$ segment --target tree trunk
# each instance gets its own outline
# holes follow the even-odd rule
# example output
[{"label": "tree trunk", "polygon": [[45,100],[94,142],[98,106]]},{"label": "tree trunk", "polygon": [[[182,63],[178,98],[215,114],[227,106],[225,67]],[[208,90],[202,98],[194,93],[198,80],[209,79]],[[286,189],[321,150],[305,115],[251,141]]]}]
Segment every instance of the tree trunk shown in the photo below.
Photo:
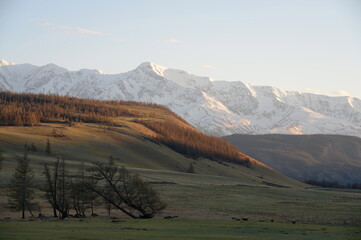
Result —
[{"label": "tree trunk", "polygon": [[93,201],[91,198],[90,202],[91,208],[91,214],[93,217],[94,213]]},{"label": "tree trunk", "polygon": [[35,218],[35,217],[32,212],[27,203],[28,202],[25,203],[28,210],[32,217]]},{"label": "tree trunk", "polygon": [[53,212],[54,218],[57,218],[58,216],[56,210],[55,206],[54,208],[53,206]]}]

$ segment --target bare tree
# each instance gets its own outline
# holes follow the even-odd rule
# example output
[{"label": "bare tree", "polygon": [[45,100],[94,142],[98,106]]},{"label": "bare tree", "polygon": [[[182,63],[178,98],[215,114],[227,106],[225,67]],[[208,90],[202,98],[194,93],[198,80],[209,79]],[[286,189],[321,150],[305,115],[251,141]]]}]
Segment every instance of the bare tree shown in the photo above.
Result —
[{"label": "bare tree", "polygon": [[[86,187],[86,184],[90,182],[85,180],[87,179],[86,178],[84,174],[84,166],[83,164],[80,175],[79,177],[73,177],[71,181],[71,194],[73,207],[76,213],[76,216],[85,217],[85,210],[91,207],[92,196],[91,193],[94,193]],[[92,209],[92,215],[93,213],[93,207]]]},{"label": "bare tree", "polygon": [[27,156],[27,152],[25,152],[23,158],[18,160],[18,164],[15,170],[13,177],[9,186],[8,200],[9,204],[9,208],[13,211],[22,211],[22,219],[24,219],[26,209],[34,217],[32,212],[37,206],[37,204],[32,202],[34,198],[34,194],[35,188],[33,181],[33,175],[32,170],[29,165],[29,160]]},{"label": "bare tree", "polygon": [[44,166],[44,173],[46,181],[46,183],[44,187],[45,195],[46,200],[49,202],[53,209],[53,213],[54,217],[58,217],[57,212],[58,207],[57,202],[58,201],[57,194],[58,190],[57,190],[59,167],[60,161],[60,157],[58,157],[56,162],[55,162],[52,171],[50,168],[49,164],[46,163]]},{"label": "bare tree", "polygon": [[[158,193],[146,182],[141,179],[138,175],[132,174],[126,169],[124,167],[120,168],[103,164],[95,164],[95,166],[91,169],[92,177],[98,180],[98,184],[91,189],[116,208],[127,215],[132,218],[152,218],[159,212],[165,208],[165,203],[161,201]],[[112,195],[108,195],[108,190],[103,186],[109,185],[112,191]]]},{"label": "bare tree", "polygon": [[59,178],[59,186],[58,184],[59,193],[58,195],[59,199],[58,203],[59,209],[58,209],[61,215],[60,217],[63,219],[67,217],[69,213],[70,203],[70,183],[66,170],[65,161],[66,160],[62,159],[60,167],[61,166]]},{"label": "bare tree", "polygon": [[98,180],[92,177],[89,177],[85,178],[86,196],[86,197],[89,202],[89,207],[91,211],[91,216],[95,216],[96,215],[94,212],[94,206],[98,205],[98,201],[99,195],[95,192],[91,189],[93,189],[97,186],[98,182]]},{"label": "bare tree", "polygon": [[44,173],[46,182],[44,190],[45,190],[45,197],[52,206],[55,218],[57,216],[56,211],[60,212],[59,213],[59,217],[63,219],[67,217],[69,213],[70,203],[70,181],[66,169],[65,161],[63,158],[60,162],[60,158],[58,157],[57,161],[51,171],[50,167],[45,163],[44,169]]},{"label": "bare tree", "polygon": [[[108,183],[105,184],[106,194],[107,194],[106,198],[104,201],[108,212],[109,217],[111,213],[112,204],[109,201],[105,200],[108,199],[112,198],[113,193],[111,185]],[[110,181],[110,182],[114,180],[113,179],[115,173],[116,172],[112,171],[112,167],[114,167],[114,160],[113,155],[110,155],[108,161],[108,166],[107,171],[106,173]]]}]

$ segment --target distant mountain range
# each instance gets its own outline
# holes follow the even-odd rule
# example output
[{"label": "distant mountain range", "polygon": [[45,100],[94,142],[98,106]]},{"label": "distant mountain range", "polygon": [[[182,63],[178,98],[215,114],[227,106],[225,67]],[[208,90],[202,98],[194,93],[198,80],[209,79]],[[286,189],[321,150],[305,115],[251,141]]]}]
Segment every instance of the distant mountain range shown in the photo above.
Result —
[{"label": "distant mountain range", "polygon": [[235,146],[242,152],[256,159],[273,168],[290,177],[300,180],[337,181],[341,184],[356,183],[361,183],[361,138],[351,136],[331,135],[281,135],[277,134],[265,135],[247,135],[235,134],[223,138]]},{"label": "distant mountain range", "polygon": [[36,66],[28,64],[14,64],[1,59],[0,64],[0,90],[16,92],[47,93],[105,100],[131,100],[145,102],[153,102],[167,106],[199,130],[211,135],[222,136],[236,133],[249,134],[264,134],[271,133],[294,134],[337,134],[357,136],[361,137],[361,99],[349,97],[333,97],[307,93],[284,91],[273,87],[248,85],[241,82],[221,81],[214,81],[207,77],[200,77],[181,70],[170,69],[150,62],[143,63],[135,69],[125,73],[115,74],[104,74],[100,71],[96,70],[83,69],[78,71],[69,71],[53,64],[42,66]]}]

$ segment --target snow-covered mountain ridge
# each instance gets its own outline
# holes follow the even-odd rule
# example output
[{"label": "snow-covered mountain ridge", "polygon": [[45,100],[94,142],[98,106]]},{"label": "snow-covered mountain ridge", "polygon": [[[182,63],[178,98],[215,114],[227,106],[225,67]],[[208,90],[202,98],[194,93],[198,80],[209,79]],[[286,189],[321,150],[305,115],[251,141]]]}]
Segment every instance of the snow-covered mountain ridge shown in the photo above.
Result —
[{"label": "snow-covered mountain ridge", "polygon": [[48,93],[106,100],[129,100],[158,103],[167,106],[195,127],[206,133],[218,136],[227,135],[235,133],[258,134],[276,133],[289,134],[335,134],[352,135],[361,137],[361,99],[349,97],[333,97],[308,93],[285,91],[273,87],[248,85],[241,82],[215,81],[207,77],[200,77],[181,70],[170,69],[153,63],[147,62],[129,72],[117,74],[104,74],[100,71],[84,69],[77,71],[70,71],[53,64],[38,66],[27,64],[14,64],[1,59],[0,64],[0,90],[17,92]]}]

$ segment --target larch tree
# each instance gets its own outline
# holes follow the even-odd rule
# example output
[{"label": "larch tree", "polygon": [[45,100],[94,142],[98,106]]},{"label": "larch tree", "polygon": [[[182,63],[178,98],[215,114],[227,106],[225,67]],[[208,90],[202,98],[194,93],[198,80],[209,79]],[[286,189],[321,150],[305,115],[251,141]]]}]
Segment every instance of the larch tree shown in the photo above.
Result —
[{"label": "larch tree", "polygon": [[46,155],[50,155],[51,151],[51,146],[50,141],[48,138],[47,140],[45,152],[48,154]]},{"label": "larch tree", "polygon": [[54,165],[52,170],[48,164],[45,164],[44,169],[44,173],[46,182],[44,188],[45,194],[45,198],[50,204],[53,208],[54,213],[54,217],[58,216],[56,212],[57,210],[59,214],[59,217],[63,219],[68,217],[71,200],[71,189],[70,180],[68,174],[66,170],[65,160],[63,158],[60,162],[60,158],[58,157],[57,161]]},{"label": "larch tree", "polygon": [[[92,174],[92,177],[98,180],[97,185],[91,189],[115,208],[132,218],[153,218],[158,213],[166,207],[165,203],[161,200],[157,191],[152,188],[149,184],[141,179],[138,175],[132,174],[126,169],[123,167],[119,168],[105,164],[95,164],[91,170]],[[108,189],[104,188],[107,184],[110,187],[112,194],[108,196]]]},{"label": "larch tree", "polygon": [[[114,169],[115,168],[114,164],[114,160],[113,155],[110,155],[108,161],[108,167],[106,173],[107,176],[110,180],[111,181],[113,180],[115,172],[111,169]],[[110,184],[108,182],[105,186],[107,198],[112,198],[113,192]],[[108,213],[109,217],[111,213],[112,204],[108,201],[106,199],[104,200]]]},{"label": "larch tree", "polygon": [[54,217],[58,217],[57,212],[58,208],[58,196],[57,198],[58,189],[57,191],[58,183],[59,168],[60,162],[60,157],[58,157],[56,162],[55,162],[53,167],[52,170],[47,162],[44,166],[44,174],[46,182],[44,189],[45,195],[45,199],[49,202],[53,209],[53,213]]},{"label": "larch tree", "polygon": [[96,216],[94,209],[95,206],[100,204],[97,200],[99,199],[99,195],[95,192],[91,189],[93,189],[97,186],[98,182],[99,181],[95,178],[91,177],[86,177],[85,180],[86,193],[86,197],[89,203],[89,207],[91,211],[91,216]]},{"label": "larch tree", "polygon": [[31,201],[34,199],[34,195],[35,187],[33,181],[33,175],[32,170],[29,164],[29,160],[26,152],[25,151],[23,158],[19,159],[17,167],[15,168],[15,172],[11,181],[9,185],[8,199],[9,207],[12,211],[16,212],[21,211],[22,213],[22,219],[26,218],[25,217],[25,212],[28,211],[34,217],[32,211],[36,209],[37,204]]},{"label": "larch tree", "polygon": [[86,177],[84,174],[84,165],[83,163],[79,177],[73,177],[71,180],[70,186],[71,192],[70,190],[70,195],[72,199],[73,208],[76,212],[76,216],[81,217],[86,217],[85,213],[86,209],[91,208],[90,204],[91,200],[91,195],[88,193],[92,192],[86,187],[87,181],[86,182]]},{"label": "larch tree", "polygon": [[70,193],[70,180],[68,177],[68,172],[66,171],[66,167],[64,157],[61,162],[59,174],[59,182],[58,189],[59,191],[58,196],[59,198],[58,203],[59,209],[58,209],[61,215],[60,217],[63,219],[67,217],[68,217],[70,206],[70,200],[71,202]]},{"label": "larch tree", "polygon": [[188,173],[195,173],[195,170],[192,162],[191,162],[188,167],[187,172]]},{"label": "larch tree", "polygon": [[37,148],[35,144],[33,142],[32,144],[31,142],[30,149],[32,152],[37,152]]}]

